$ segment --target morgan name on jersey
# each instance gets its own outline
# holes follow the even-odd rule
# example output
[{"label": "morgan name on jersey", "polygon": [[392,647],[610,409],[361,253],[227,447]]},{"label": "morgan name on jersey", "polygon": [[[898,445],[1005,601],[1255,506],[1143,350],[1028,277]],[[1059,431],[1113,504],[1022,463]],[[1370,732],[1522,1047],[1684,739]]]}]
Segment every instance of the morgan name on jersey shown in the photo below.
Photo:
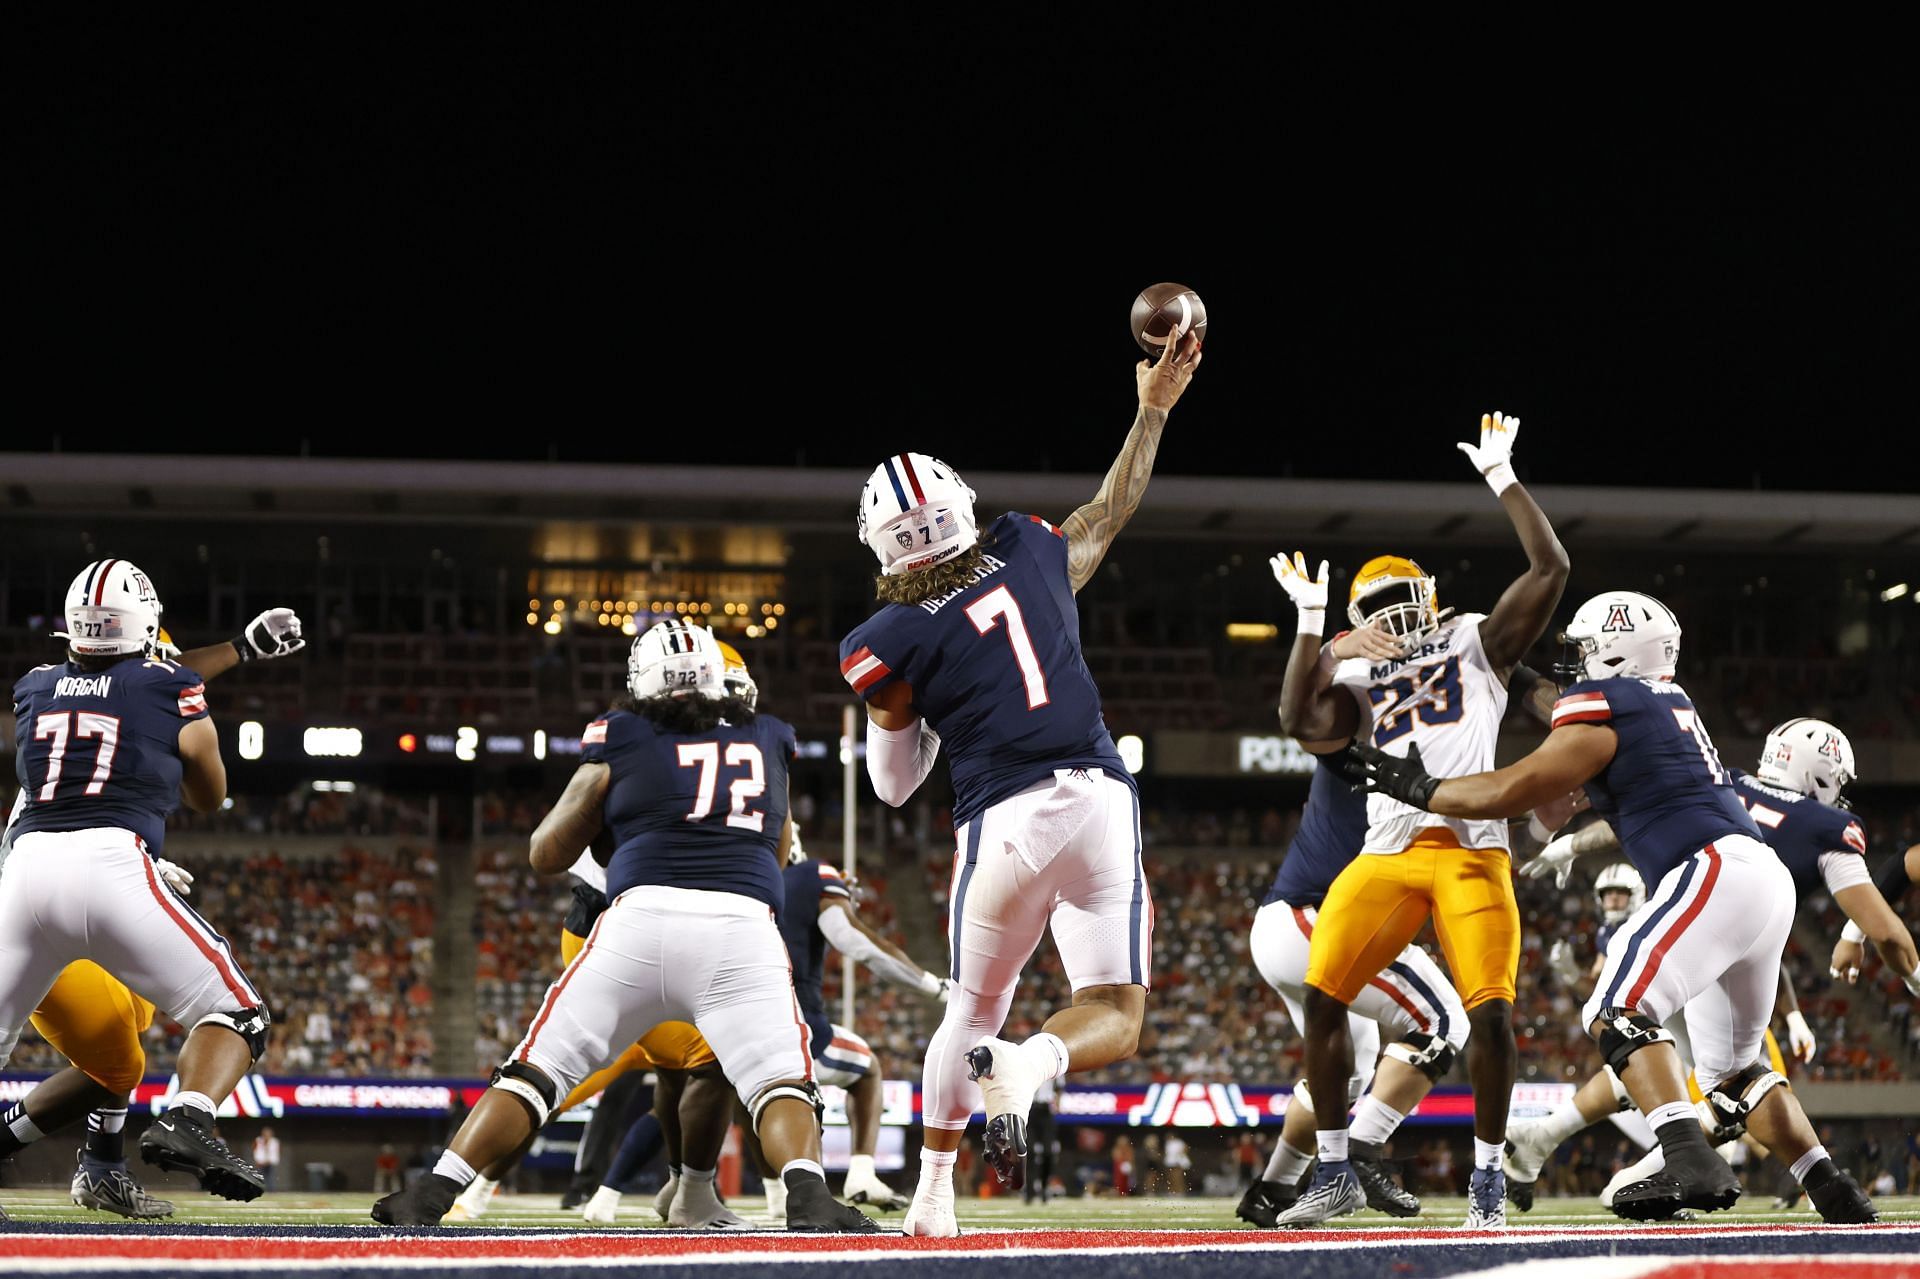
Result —
[{"label": "morgan name on jersey", "polygon": [[208,716],[203,680],[196,672],[164,659],[135,657],[116,662],[105,670],[87,672],[70,663],[38,667],[20,679],[13,690],[16,721],[16,774],[26,800],[12,834],[114,827],[130,830],[156,855],[163,847],[166,817],[178,807],[182,767],[178,745],[182,724]]},{"label": "morgan name on jersey", "polygon": [[[1360,703],[1361,734],[1380,750],[1403,757],[1417,741],[1425,767],[1435,777],[1459,777],[1492,769],[1499,730],[1508,702],[1507,686],[1490,665],[1479,637],[1484,614],[1470,613],[1450,619],[1400,661],[1380,663],[1352,657],[1335,669],[1334,682],[1350,689]],[[1375,855],[1402,853],[1423,828],[1450,828],[1462,847],[1473,849],[1509,848],[1505,821],[1447,818],[1421,811],[1379,793],[1368,799],[1369,830],[1362,852]]]}]

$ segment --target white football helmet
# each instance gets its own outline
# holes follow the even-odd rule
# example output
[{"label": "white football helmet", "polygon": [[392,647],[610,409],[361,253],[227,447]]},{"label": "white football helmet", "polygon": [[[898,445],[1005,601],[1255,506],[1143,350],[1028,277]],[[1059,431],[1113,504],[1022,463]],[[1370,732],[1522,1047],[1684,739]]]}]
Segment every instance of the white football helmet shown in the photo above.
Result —
[{"label": "white football helmet", "polygon": [[1645,905],[1645,886],[1643,878],[1630,863],[1621,862],[1605,866],[1596,877],[1594,887],[1596,902],[1600,903],[1604,893],[1613,890],[1626,890],[1630,895],[1626,909],[1614,910],[1601,906],[1605,923],[1618,924]]},{"label": "white football helmet", "polygon": [[1848,737],[1832,723],[1812,718],[1795,718],[1776,726],[1766,737],[1757,773],[1760,780],[1832,804],[1838,804],[1842,791],[1855,778],[1855,756]]},{"label": "white football helmet", "polygon": [[160,640],[161,603],[148,577],[136,566],[127,560],[111,559],[92,562],[71,582],[64,605],[67,630],[54,635],[68,639],[71,652],[83,656],[112,656],[132,653],[155,654]]},{"label": "white football helmet", "polygon": [[757,687],[740,652],[727,641],[716,641],[723,660],[722,684],[725,696],[736,697],[745,703],[749,709],[757,709]]},{"label": "white football helmet", "polygon": [[974,512],[975,493],[946,463],[922,453],[903,453],[889,458],[872,472],[861,494],[857,516],[857,535],[877,554],[883,575],[891,576],[921,570],[953,558],[976,544],[978,536]]},{"label": "white football helmet", "polygon": [[718,699],[724,695],[724,657],[711,630],[677,617],[664,620],[635,638],[630,648],[628,660],[628,688],[633,697],[641,700],[662,695],[697,696]]},{"label": "white football helmet", "polygon": [[1666,606],[1650,596],[1630,591],[1614,591],[1596,595],[1581,605],[1562,635],[1563,642],[1576,646],[1579,656],[1577,678],[1596,680],[1617,677],[1657,678],[1673,676],[1676,667],[1682,631],[1674,615]]}]

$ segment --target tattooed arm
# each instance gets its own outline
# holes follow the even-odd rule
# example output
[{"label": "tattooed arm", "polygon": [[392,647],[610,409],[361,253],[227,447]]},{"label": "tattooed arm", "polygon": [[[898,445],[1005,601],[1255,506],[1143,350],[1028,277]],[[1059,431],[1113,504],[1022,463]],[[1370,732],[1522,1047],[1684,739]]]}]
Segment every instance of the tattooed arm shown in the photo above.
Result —
[{"label": "tattooed arm", "polygon": [[1190,334],[1173,350],[1163,354],[1158,363],[1141,362],[1135,369],[1140,408],[1121,450],[1093,499],[1066,518],[1061,527],[1067,546],[1070,581],[1075,594],[1090,581],[1115,537],[1137,511],[1146,488],[1169,411],[1185,389],[1201,359],[1200,341]]}]

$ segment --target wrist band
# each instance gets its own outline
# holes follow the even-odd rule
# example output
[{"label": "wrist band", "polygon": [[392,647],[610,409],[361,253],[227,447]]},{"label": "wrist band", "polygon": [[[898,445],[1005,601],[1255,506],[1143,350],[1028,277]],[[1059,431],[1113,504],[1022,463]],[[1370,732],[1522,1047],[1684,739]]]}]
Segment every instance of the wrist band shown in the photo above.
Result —
[{"label": "wrist band", "polygon": [[1326,611],[1324,607],[1315,609],[1305,608],[1298,608],[1298,633],[1319,638],[1323,633]]},{"label": "wrist band", "polygon": [[1862,945],[1866,940],[1866,936],[1860,926],[1850,919],[1843,928],[1841,938],[1844,941]]},{"label": "wrist band", "polygon": [[236,651],[239,661],[243,663],[253,660],[254,656],[243,635],[229,641]]},{"label": "wrist band", "polygon": [[1501,462],[1484,473],[1484,478],[1496,496],[1500,495],[1507,488],[1518,482],[1510,462]]}]

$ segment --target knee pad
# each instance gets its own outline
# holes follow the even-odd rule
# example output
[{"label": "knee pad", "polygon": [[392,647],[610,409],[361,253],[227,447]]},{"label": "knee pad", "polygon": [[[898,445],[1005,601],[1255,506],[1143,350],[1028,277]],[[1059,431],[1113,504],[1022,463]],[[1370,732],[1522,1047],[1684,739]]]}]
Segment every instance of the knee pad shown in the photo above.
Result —
[{"label": "knee pad", "polygon": [[1454,1046],[1445,1039],[1423,1032],[1412,1032],[1404,1039],[1387,1045],[1383,1054],[1412,1066],[1434,1082],[1438,1082],[1450,1069],[1457,1056]]},{"label": "knee pad", "polygon": [[524,1062],[511,1061],[495,1069],[489,1081],[489,1085],[513,1096],[527,1106],[533,1118],[535,1131],[544,1127],[558,1099],[558,1087],[544,1072]]},{"label": "knee pad", "polygon": [[1746,1117],[1773,1088],[1787,1084],[1787,1080],[1766,1063],[1756,1062],[1727,1077],[1705,1092],[1702,1117],[1710,1131],[1710,1141],[1716,1144],[1737,1138],[1746,1131]]},{"label": "knee pad", "polygon": [[1598,1019],[1605,1024],[1596,1039],[1606,1064],[1616,1072],[1622,1071],[1633,1053],[1657,1043],[1675,1043],[1674,1036],[1657,1022],[1641,1013],[1624,1011],[1612,1008],[1602,1008]]},{"label": "knee pad", "polygon": [[824,1113],[824,1102],[817,1084],[810,1079],[801,1084],[778,1084],[765,1089],[750,1103],[749,1110],[755,1136],[759,1135],[761,1118],[765,1110],[772,1102],[784,1098],[791,1098],[805,1102],[813,1109],[817,1125],[821,1123]]},{"label": "knee pad", "polygon": [[1622,1113],[1635,1109],[1635,1104],[1616,1071],[1610,1066],[1603,1066],[1603,1072],[1607,1079],[1616,1104],[1616,1111]]},{"label": "knee pad", "polygon": [[257,1063],[266,1050],[271,1020],[268,1008],[263,1004],[257,1007],[231,1012],[211,1013],[201,1018],[194,1028],[209,1024],[222,1025],[239,1035],[247,1044],[253,1062]]}]

